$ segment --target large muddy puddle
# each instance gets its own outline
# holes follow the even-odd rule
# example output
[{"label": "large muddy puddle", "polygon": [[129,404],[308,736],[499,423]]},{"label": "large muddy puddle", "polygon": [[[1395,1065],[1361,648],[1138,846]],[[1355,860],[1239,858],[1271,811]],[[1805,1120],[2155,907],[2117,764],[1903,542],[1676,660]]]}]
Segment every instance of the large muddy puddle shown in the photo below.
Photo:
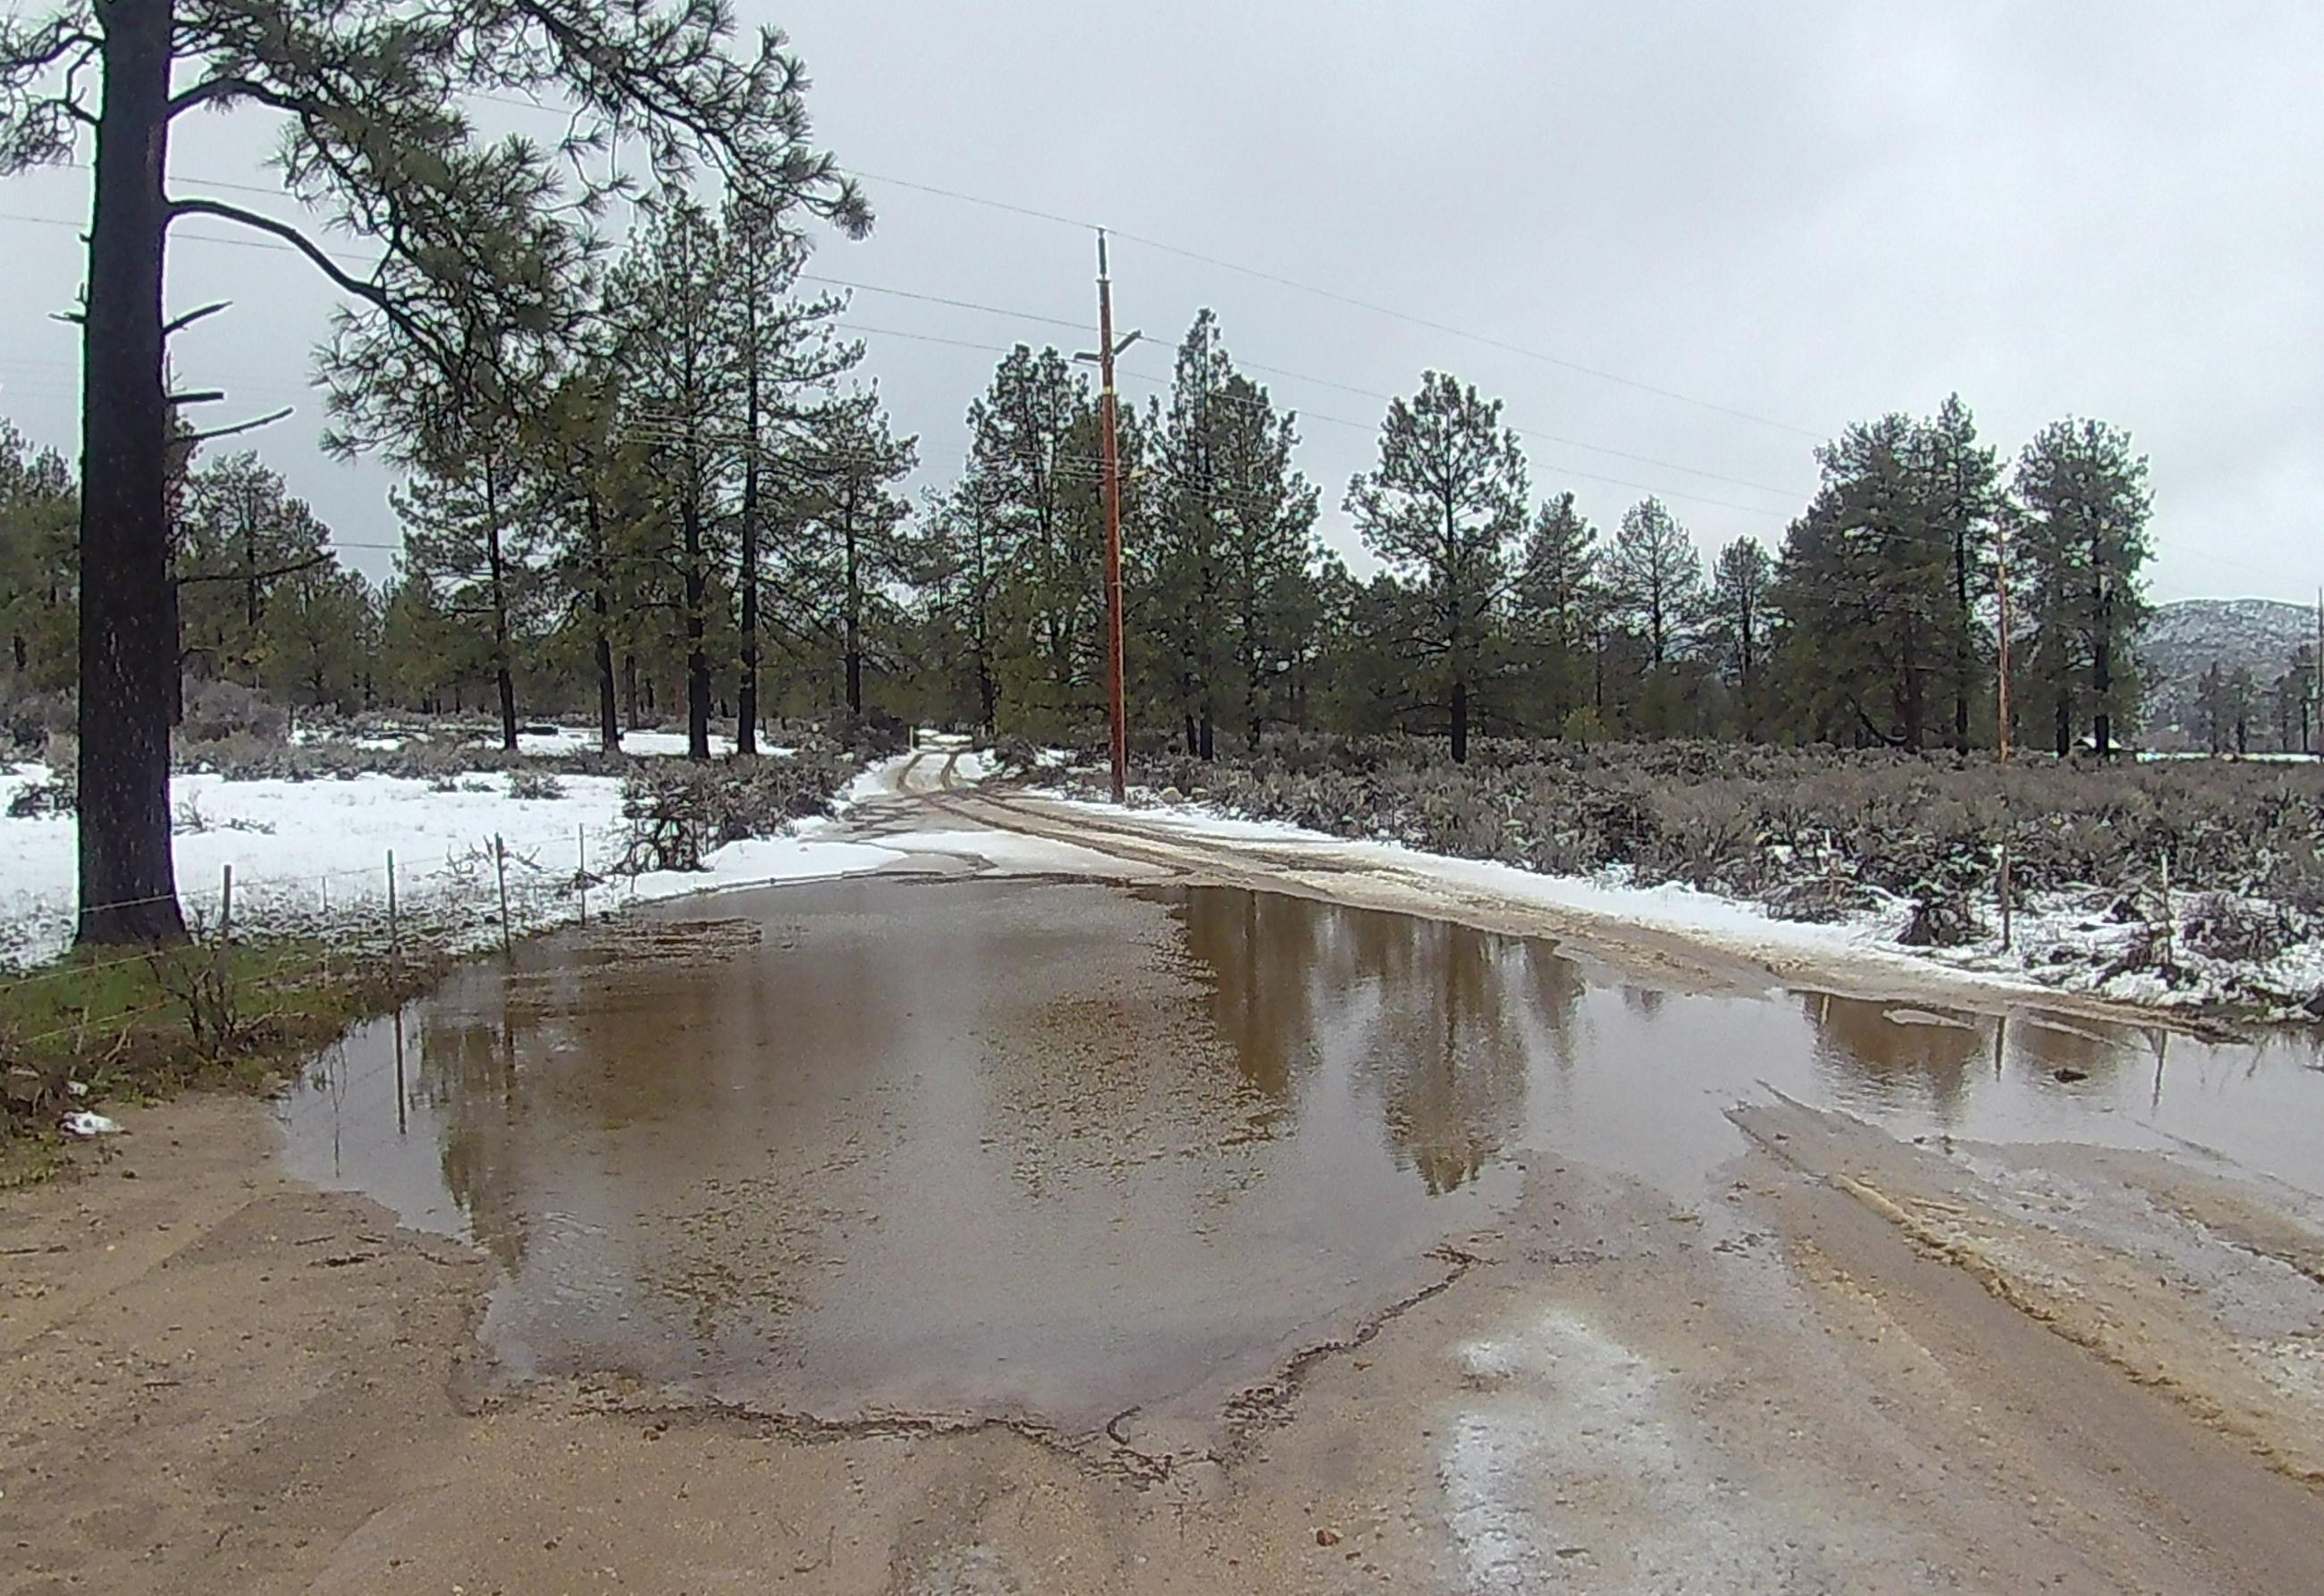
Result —
[{"label": "large muddy puddle", "polygon": [[1431,1251],[1492,1223],[1536,1159],[1591,1162],[1661,1190],[1677,1210],[1704,1204],[1742,1142],[1725,1110],[1776,1093],[1852,1111],[1907,1137],[2080,1141],[2219,1155],[2298,1186],[2319,1185],[2324,1081],[2312,1041],[2218,1048],[2153,1032],[2023,1014],[2003,1020],[1823,995],[1669,994],[1564,957],[1547,942],[1234,888],[1124,888],[1086,882],[861,880],[709,898],[526,945],[507,963],[481,963],[319,1059],[281,1108],[295,1173],[378,1197],[411,1225],[473,1238],[503,1269],[481,1335],[502,1375],[619,1374],[722,1400],[837,1417],[883,1410],[1024,1413],[1082,1432],[1130,1408],[1194,1409],[1269,1373],[1301,1346],[1350,1331],[1435,1270]]}]

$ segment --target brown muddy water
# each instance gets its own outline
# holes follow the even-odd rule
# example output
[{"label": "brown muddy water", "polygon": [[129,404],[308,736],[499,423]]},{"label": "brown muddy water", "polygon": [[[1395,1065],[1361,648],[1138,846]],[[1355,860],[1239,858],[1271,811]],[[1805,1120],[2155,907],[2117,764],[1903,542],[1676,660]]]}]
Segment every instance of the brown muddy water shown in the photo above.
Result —
[{"label": "brown muddy water", "polygon": [[2024,1013],[2001,1020],[1812,994],[1682,995],[1632,983],[1536,940],[1233,887],[1128,888],[1087,882],[861,879],[706,898],[526,945],[508,963],[480,963],[321,1058],[280,1107],[294,1173],[378,1198],[412,1225],[473,1238],[502,1268],[481,1335],[501,1376],[621,1374],[716,1399],[833,1417],[881,1411],[1019,1413],[1084,1433],[1128,1408],[1192,1411],[1273,1371],[1296,1348],[1350,1329],[1429,1274],[1431,1251],[1493,1223],[1536,1159],[1591,1163],[1661,1189],[1677,1211],[1703,1206],[1742,1142],[1725,1111],[1775,1092],[1860,1114],[1901,1135],[1996,1142],[2064,1140],[2215,1154],[2311,1191],[2324,1186],[2324,1073],[2311,1039],[2243,1047]]}]

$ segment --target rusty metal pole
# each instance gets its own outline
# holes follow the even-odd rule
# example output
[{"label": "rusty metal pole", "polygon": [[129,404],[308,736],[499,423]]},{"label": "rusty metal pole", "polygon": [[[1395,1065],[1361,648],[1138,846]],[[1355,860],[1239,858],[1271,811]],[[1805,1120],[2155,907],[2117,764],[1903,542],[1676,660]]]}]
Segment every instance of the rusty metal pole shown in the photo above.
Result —
[{"label": "rusty metal pole", "polygon": [[1103,511],[1106,524],[1105,589],[1108,617],[1109,678],[1111,724],[1111,791],[1113,803],[1121,804],[1126,799],[1127,752],[1122,564],[1113,333],[1105,234],[1102,228],[1097,233],[1101,389],[1101,414]]},{"label": "rusty metal pole", "polygon": [[1998,610],[1997,696],[1998,756],[2001,762],[2007,763],[2011,755],[2010,635],[2010,600],[2007,572],[2006,526],[1997,529],[1997,586]]}]

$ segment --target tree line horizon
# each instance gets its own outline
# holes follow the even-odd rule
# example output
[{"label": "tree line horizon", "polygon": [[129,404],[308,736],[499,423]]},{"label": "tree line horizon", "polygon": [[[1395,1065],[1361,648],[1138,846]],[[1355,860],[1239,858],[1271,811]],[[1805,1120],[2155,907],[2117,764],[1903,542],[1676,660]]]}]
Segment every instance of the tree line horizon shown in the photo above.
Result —
[{"label": "tree line horizon", "polygon": [[[519,702],[593,698],[602,735],[668,699],[700,757],[722,706],[750,747],[764,707],[811,702],[1047,735],[1075,729],[1099,693],[1095,408],[1085,379],[1055,349],[1010,353],[970,412],[973,455],[962,480],[918,508],[896,492],[912,458],[831,322],[835,302],[796,291],[813,230],[860,238],[873,220],[859,187],[813,138],[805,65],[778,29],[739,30],[730,0],[446,0],[417,8],[386,0],[53,0],[48,12],[0,16],[0,176],[86,161],[90,174],[78,471],[10,448],[28,534],[9,540],[16,669],[76,690],[79,941],[149,944],[183,936],[169,829],[171,725],[187,673],[299,679],[316,698],[458,703],[484,691],[512,738]],[[2066,748],[2086,729],[2102,752],[2135,711],[2138,684],[2124,641],[2143,606],[2146,467],[2110,426],[2061,421],[2030,442],[2006,481],[1962,408],[1850,427],[1823,452],[1823,484],[1777,558],[1747,540],[1720,551],[1709,573],[1668,507],[1649,499],[1600,540],[1563,495],[1534,504],[1523,454],[1494,402],[1439,372],[1388,409],[1378,459],[1345,499],[1383,572],[1361,582],[1316,546],[1316,491],[1293,463],[1296,421],[1229,360],[1207,311],[1182,343],[1171,399],[1125,419],[1125,499],[1138,555],[1137,711],[1203,753],[1277,721],[1437,733],[1463,758],[1471,728],[1573,736],[1696,733],[1966,747],[1978,738],[1992,649],[1980,599],[1997,531],[2010,525],[2030,646],[2022,702]],[[409,470],[410,569],[381,594],[319,553],[318,521],[255,457],[195,458],[241,428],[196,423],[210,395],[175,385],[171,340],[224,307],[167,302],[171,229],[188,219],[239,229],[300,253],[341,296],[321,356],[331,451],[381,455]],[[183,118],[218,115],[267,128],[287,217],[173,185],[170,142]],[[466,113],[477,96],[569,112],[554,140],[487,134]],[[645,219],[626,250],[604,219],[626,201]],[[358,265],[318,241],[334,233],[373,252]]]},{"label": "tree line horizon", "polygon": [[[1017,346],[967,408],[971,446],[961,476],[908,501],[899,488],[918,461],[833,324],[844,301],[797,292],[806,252],[686,206],[650,222],[607,279],[624,311],[614,333],[501,426],[408,454],[397,571],[376,586],[337,562],[326,526],[251,449],[180,466],[171,541],[182,672],[333,710],[493,711],[509,739],[521,719],[590,714],[610,749],[626,726],[681,720],[704,757],[713,720],[734,721],[745,753],[762,716],[844,712],[1068,740],[1103,721],[1102,546],[1094,387],[1056,347]],[[1957,395],[1925,420],[1897,413],[1851,426],[1816,453],[1823,481],[1775,552],[1748,535],[1706,556],[1667,504],[1648,494],[1602,531],[1554,489],[1534,499],[1522,444],[1475,388],[1434,370],[1383,416],[1377,463],[1349,483],[1343,503],[1379,570],[1360,580],[1316,530],[1322,495],[1296,463],[1297,415],[1236,367],[1207,308],[1178,344],[1170,396],[1123,412],[1120,427],[1132,721],[1201,756],[1276,725],[1441,736],[1457,760],[1471,732],[1576,738],[1693,736],[1968,751],[1997,743],[1997,563],[2008,538],[2017,740],[2056,749],[2110,746],[2135,719],[2140,693],[2132,643],[2144,618],[2146,464],[2116,427],[2073,418],[2043,428],[2005,472]],[[40,686],[69,685],[70,470],[7,433],[0,463],[11,525],[50,528],[12,542],[0,610],[14,670]]]}]

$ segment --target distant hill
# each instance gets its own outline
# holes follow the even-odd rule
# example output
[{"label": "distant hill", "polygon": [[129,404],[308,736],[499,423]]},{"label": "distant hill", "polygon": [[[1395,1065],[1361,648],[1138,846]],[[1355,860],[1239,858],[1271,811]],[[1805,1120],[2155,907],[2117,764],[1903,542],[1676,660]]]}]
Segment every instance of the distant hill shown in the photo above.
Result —
[{"label": "distant hill", "polygon": [[2149,683],[2143,740],[2153,746],[2195,740],[2198,723],[2195,706],[2200,675],[2216,661],[2227,672],[2246,666],[2263,692],[2282,674],[2296,649],[2316,638],[2316,613],[2308,606],[2262,599],[2180,601],[2157,606],[2139,651]]}]

